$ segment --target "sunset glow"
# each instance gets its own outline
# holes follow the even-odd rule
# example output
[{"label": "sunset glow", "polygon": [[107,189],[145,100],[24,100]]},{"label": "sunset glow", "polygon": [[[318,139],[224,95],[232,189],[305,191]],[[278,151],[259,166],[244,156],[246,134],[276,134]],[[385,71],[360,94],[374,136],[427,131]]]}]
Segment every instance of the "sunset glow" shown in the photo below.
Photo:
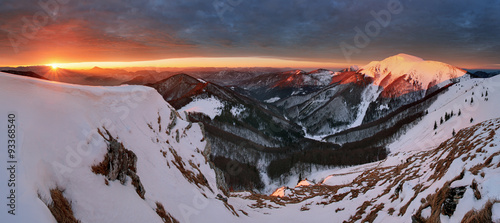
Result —
[{"label": "sunset glow", "polygon": [[49,64],[49,67],[50,65],[53,70],[57,70],[59,67],[59,65],[57,64]]},{"label": "sunset glow", "polygon": [[[258,2],[241,2],[221,12],[208,1],[172,2],[146,1],[142,3],[113,1],[63,1],[46,8],[25,0],[8,0],[1,9],[2,33],[0,40],[0,66],[26,66],[57,63],[53,68],[130,67],[246,67],[250,66],[267,67],[346,67],[352,65],[364,65],[373,60],[380,60],[399,53],[406,53],[430,60],[440,61],[464,68],[480,68],[499,69],[498,41],[500,33],[496,26],[499,17],[490,16],[499,10],[499,5],[480,1],[473,6],[463,3],[429,1],[429,4],[409,1],[394,1],[402,7],[402,12],[392,14],[387,24],[382,24],[380,19],[374,18],[373,14],[387,12],[387,2],[372,2],[365,4],[337,1],[318,1],[312,4],[301,1],[288,5],[289,1]],[[372,34],[366,30],[368,24],[374,25]],[[431,20],[427,14],[437,17]]]},{"label": "sunset glow", "polygon": [[68,63],[49,64],[54,69],[60,68],[75,69],[88,69],[97,66],[103,68],[137,67],[180,67],[178,68],[187,67],[232,67],[230,68],[239,67],[287,67],[310,68],[341,68],[349,65],[348,64],[342,63],[307,61],[303,61],[260,57],[195,57],[191,58],[181,58],[157,60],[145,61],[121,62],[90,62]]}]

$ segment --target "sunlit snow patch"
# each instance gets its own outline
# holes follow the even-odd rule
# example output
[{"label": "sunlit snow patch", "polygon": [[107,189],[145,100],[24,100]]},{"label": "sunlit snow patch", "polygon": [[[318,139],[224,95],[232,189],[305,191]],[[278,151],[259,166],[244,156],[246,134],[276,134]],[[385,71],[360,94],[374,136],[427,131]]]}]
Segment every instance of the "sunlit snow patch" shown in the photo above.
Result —
[{"label": "sunlit snow patch", "polygon": [[223,105],[219,100],[213,97],[208,98],[200,99],[195,99],[191,102],[185,106],[178,110],[181,112],[185,111],[189,113],[195,112],[202,113],[208,116],[212,119],[221,114]]},{"label": "sunlit snow patch", "polygon": [[313,184],[314,183],[309,182],[306,178],[306,180],[303,180],[299,182],[296,186],[297,187],[305,186],[309,186]]},{"label": "sunlit snow patch", "polygon": [[245,109],[246,108],[240,105],[237,106],[233,106],[230,111],[231,111],[232,115],[235,117],[239,116]]},{"label": "sunlit snow patch", "polygon": [[290,189],[290,188],[284,186],[279,188],[271,194],[271,196],[278,197],[283,197],[291,195],[292,193]]},{"label": "sunlit snow patch", "polygon": [[281,97],[275,97],[268,99],[263,102],[269,103],[273,103],[281,99],[279,98]]}]

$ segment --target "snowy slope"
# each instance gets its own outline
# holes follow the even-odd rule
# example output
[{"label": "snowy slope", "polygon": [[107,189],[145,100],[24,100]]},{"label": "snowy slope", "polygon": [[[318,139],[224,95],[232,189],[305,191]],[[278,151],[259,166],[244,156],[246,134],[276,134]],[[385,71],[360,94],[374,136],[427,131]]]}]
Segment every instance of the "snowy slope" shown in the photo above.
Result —
[{"label": "snowy slope", "polygon": [[374,84],[384,87],[391,83],[395,80],[405,75],[407,75],[405,79],[417,84],[423,89],[427,89],[432,86],[463,75],[467,72],[458,68],[441,62],[431,61],[425,61],[420,58],[406,54],[399,54],[387,58],[381,61],[373,61],[366,65],[360,68],[360,72],[365,74],[374,78]]},{"label": "snowy slope", "polygon": [[335,74],[335,72],[329,70],[323,69],[318,69],[308,73],[308,75],[306,75],[302,78],[304,78],[304,84],[307,85],[326,85],[330,83],[332,79],[332,75],[333,77]]},{"label": "snowy slope", "polygon": [[460,222],[470,211],[483,209],[490,202],[494,222],[500,221],[500,190],[498,186],[500,175],[500,136],[496,133],[500,128],[500,118],[482,122],[458,132],[456,136],[447,140],[442,144],[427,151],[410,153],[397,153],[385,160],[369,164],[334,171],[320,183],[308,186],[301,183],[295,188],[281,187],[269,196],[246,193],[233,194],[241,202],[250,207],[249,215],[254,220],[265,222],[276,220],[287,222],[331,222],[333,218],[335,222],[412,222],[412,219],[446,222]]},{"label": "snowy slope", "polygon": [[[0,73],[1,126],[7,126],[7,116],[11,113],[15,114],[17,125],[17,148],[16,153],[17,167],[16,178],[17,212],[15,216],[8,214],[4,204],[0,215],[1,222],[56,222],[46,205],[52,201],[49,191],[56,188],[63,191],[63,195],[71,204],[75,217],[82,222],[163,222],[155,211],[157,202],[162,203],[167,213],[182,222],[204,222],[222,218],[233,222],[235,217],[224,202],[216,198],[221,192],[217,187],[215,174],[208,164],[203,154],[206,145],[200,125],[182,121],[175,110],[152,88],[137,86],[103,87],[82,86],[58,83]],[[105,132],[107,128],[111,136],[137,156],[136,173],[145,190],[144,199],[140,197],[129,176],[122,185],[119,180],[106,182],[106,178],[102,175],[93,173],[91,167],[98,164],[103,160],[107,150],[107,142],[97,131]],[[4,179],[8,179],[7,172],[3,169],[0,173],[0,190],[4,196],[9,190]],[[7,130],[2,127],[0,141],[5,145],[7,141]],[[6,165],[7,157],[3,153],[0,157],[1,165]]]},{"label": "snowy slope", "polygon": [[191,102],[180,109],[179,108],[179,112],[184,112],[191,113],[196,112],[205,114],[211,118],[212,119],[221,114],[223,106],[223,103],[221,102],[217,99],[212,96],[213,97],[205,98],[196,98]]},{"label": "snowy slope", "polygon": [[[422,120],[399,139],[395,142],[388,146],[392,152],[400,152],[411,150],[424,150],[435,147],[445,140],[452,136],[453,129],[456,133],[461,129],[478,123],[490,119],[499,117],[498,106],[500,103],[500,97],[498,97],[498,92],[500,88],[500,76],[496,76],[484,79],[483,78],[471,79],[468,74],[459,79],[459,83],[452,86],[443,94],[438,97],[437,101],[432,104],[428,109],[429,114],[424,116]],[[445,122],[445,113],[451,114],[452,110],[455,115]],[[436,122],[437,128],[433,129]],[[439,123],[442,117],[443,123]],[[460,109],[461,116],[458,115]]]}]

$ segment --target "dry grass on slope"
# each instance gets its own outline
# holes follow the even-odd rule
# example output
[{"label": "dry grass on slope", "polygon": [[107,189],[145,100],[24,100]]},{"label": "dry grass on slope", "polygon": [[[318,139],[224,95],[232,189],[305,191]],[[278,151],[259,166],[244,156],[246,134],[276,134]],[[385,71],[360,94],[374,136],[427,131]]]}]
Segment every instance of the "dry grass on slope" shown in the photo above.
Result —
[{"label": "dry grass on slope", "polygon": [[[351,200],[357,205],[345,210],[354,212],[346,222],[370,222],[375,221],[380,212],[384,212],[390,215],[396,214],[402,217],[402,221],[427,222],[440,222],[441,215],[452,216],[456,210],[456,206],[466,190],[471,188],[477,201],[487,196],[481,194],[479,183],[472,178],[470,186],[450,187],[453,182],[462,179],[467,172],[474,174],[481,173],[483,177],[486,170],[500,167],[496,160],[500,154],[497,150],[495,133],[500,127],[500,119],[483,122],[471,127],[460,130],[454,137],[447,140],[432,150],[416,153],[410,156],[393,155],[402,159],[400,164],[391,166],[384,166],[383,160],[381,165],[360,171],[358,176],[349,183],[331,186],[319,184],[310,186],[287,189],[289,193],[283,197],[276,197],[261,195],[251,195],[243,198],[258,201],[254,204],[249,206],[253,208],[282,208],[288,204],[305,202],[315,197],[319,197],[323,199],[315,199],[315,204],[325,206],[334,203],[340,204],[341,200]],[[422,211],[430,207],[430,217],[422,218]],[[474,219],[479,218],[470,216],[481,215],[481,210],[468,214],[468,218]],[[335,205],[333,212],[344,211],[341,206]],[[464,169],[457,169],[456,166],[468,166]],[[432,185],[433,191],[429,190]]]},{"label": "dry grass on slope", "polygon": [[71,203],[64,197],[63,192],[65,192],[61,190],[58,188],[54,189],[50,189],[50,193],[52,201],[51,203],[47,203],[45,202],[50,211],[58,223],[80,223],[80,221],[75,218],[73,211],[71,207]]},{"label": "dry grass on slope", "polygon": [[155,211],[161,218],[164,223],[178,223],[180,222],[176,219],[165,210],[163,205],[159,202],[156,202],[156,206],[157,206]]},{"label": "dry grass on slope", "polygon": [[482,209],[478,210],[472,210],[466,213],[464,217],[461,222],[462,223],[479,223],[492,222],[492,207],[494,203],[500,203],[500,201],[496,200],[492,201],[491,200],[486,203]]}]

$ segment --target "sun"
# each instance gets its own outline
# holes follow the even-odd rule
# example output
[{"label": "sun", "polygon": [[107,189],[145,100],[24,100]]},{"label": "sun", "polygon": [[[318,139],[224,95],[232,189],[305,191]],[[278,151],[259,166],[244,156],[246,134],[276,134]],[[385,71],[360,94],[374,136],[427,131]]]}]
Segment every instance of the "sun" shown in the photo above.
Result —
[{"label": "sun", "polygon": [[59,65],[57,64],[50,64],[49,67],[50,65],[53,70],[57,70],[59,67]]}]

